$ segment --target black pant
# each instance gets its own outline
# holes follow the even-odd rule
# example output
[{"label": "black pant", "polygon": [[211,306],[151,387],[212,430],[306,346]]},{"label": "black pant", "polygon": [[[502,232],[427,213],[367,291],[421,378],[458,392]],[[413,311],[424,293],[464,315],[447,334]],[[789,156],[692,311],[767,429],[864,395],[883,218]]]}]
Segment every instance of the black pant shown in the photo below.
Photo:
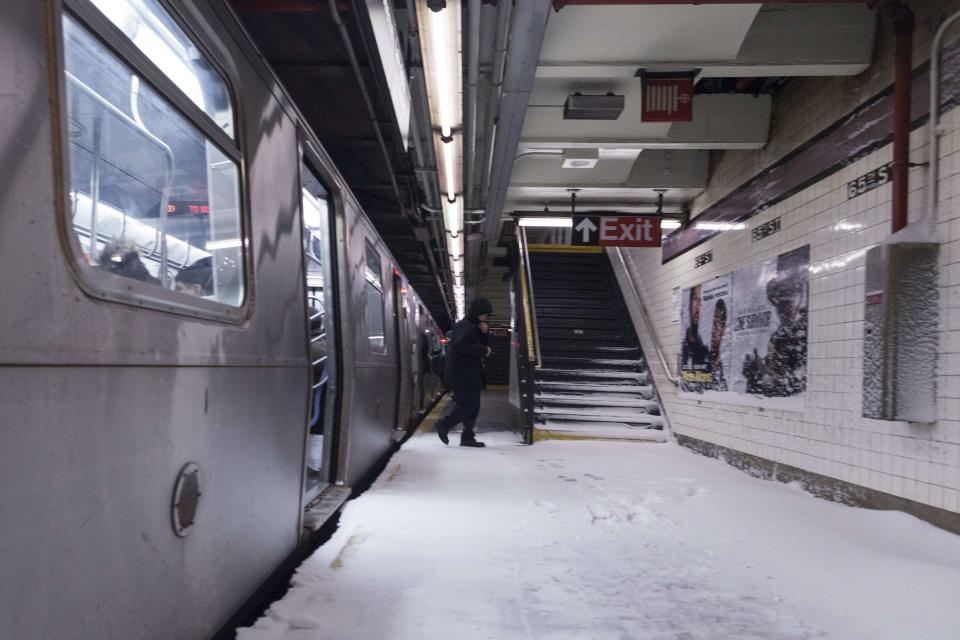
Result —
[{"label": "black pant", "polygon": [[458,424],[463,423],[463,430],[460,441],[469,441],[475,439],[474,428],[480,409],[480,388],[475,389],[455,389],[453,396],[454,404],[451,410],[437,421],[437,428],[449,430]]}]

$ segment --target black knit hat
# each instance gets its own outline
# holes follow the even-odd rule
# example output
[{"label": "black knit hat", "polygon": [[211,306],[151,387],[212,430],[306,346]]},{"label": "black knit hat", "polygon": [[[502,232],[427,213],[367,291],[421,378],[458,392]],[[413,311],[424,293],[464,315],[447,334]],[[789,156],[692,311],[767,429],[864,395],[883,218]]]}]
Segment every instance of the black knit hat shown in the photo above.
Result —
[{"label": "black knit hat", "polygon": [[493,311],[493,307],[488,299],[482,297],[478,297],[473,300],[467,313],[467,318],[474,319],[478,318],[481,314],[491,314]]}]

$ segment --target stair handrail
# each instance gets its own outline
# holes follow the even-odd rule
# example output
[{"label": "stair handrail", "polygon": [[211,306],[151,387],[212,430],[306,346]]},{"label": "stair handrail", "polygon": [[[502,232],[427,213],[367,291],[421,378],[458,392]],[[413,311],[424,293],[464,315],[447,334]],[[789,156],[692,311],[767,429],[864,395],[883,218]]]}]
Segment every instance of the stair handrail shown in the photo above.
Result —
[{"label": "stair handrail", "polygon": [[536,355],[536,368],[542,368],[542,360],[538,326],[537,315],[533,285],[532,273],[526,229],[524,226],[518,226],[521,235],[519,235],[522,258],[524,265],[524,276],[526,284],[527,294],[525,301],[529,306],[531,314],[531,320],[532,330]]},{"label": "stair handrail", "polygon": [[639,305],[640,313],[649,336],[668,380],[677,387],[680,383],[680,379],[672,374],[662,350],[658,339],[642,296],[628,268],[620,247],[614,247],[610,250],[615,252],[618,258],[626,279],[630,284],[634,296],[637,300]]}]

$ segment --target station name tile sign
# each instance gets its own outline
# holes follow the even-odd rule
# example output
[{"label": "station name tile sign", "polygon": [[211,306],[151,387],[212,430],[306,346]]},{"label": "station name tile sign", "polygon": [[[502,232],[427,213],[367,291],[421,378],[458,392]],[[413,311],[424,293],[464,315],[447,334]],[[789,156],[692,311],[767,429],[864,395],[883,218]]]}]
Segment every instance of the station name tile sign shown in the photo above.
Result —
[{"label": "station name tile sign", "polygon": [[572,244],[582,246],[661,247],[661,221],[660,217],[634,216],[573,216]]}]

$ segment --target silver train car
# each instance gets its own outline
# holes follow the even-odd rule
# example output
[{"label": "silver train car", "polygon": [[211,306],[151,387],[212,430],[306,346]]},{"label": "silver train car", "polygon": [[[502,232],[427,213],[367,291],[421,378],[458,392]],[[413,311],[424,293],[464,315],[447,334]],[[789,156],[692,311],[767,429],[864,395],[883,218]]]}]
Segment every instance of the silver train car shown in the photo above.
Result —
[{"label": "silver train car", "polygon": [[439,349],[439,330],[338,173],[225,2],[176,3],[165,0],[14,0],[0,3],[0,371],[0,636],[6,640],[86,638],[208,639],[309,539],[307,525],[321,523],[333,505],[388,454],[396,441],[442,392],[432,359]]}]

